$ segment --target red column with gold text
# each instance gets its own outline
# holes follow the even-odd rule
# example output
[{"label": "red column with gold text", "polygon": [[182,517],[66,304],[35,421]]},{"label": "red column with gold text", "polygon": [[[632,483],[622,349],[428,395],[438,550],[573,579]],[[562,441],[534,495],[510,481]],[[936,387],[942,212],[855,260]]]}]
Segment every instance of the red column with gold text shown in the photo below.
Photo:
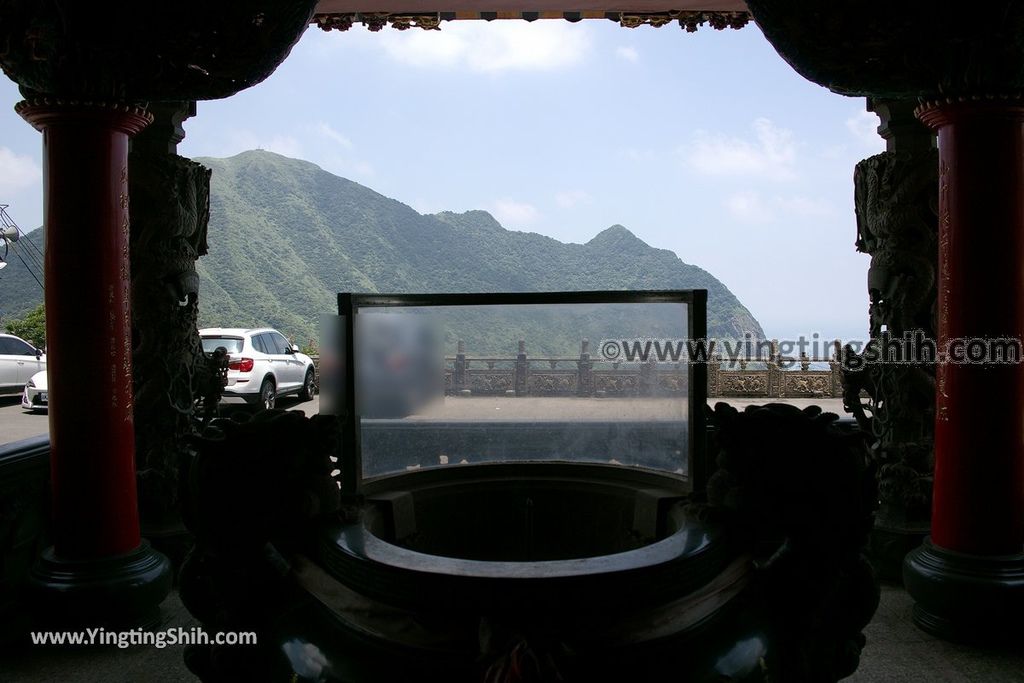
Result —
[{"label": "red column with gold text", "polygon": [[932,525],[932,542],[948,550],[977,555],[1007,555],[1024,551],[1024,363],[1000,363],[994,357],[974,362],[985,350],[985,340],[1024,339],[1024,105],[985,101],[948,103],[923,107],[919,117],[938,132],[940,157],[938,328],[940,348],[970,352],[969,340],[976,340],[966,362],[953,359],[938,366],[935,445],[935,480]]},{"label": "red column with gold text", "polygon": [[72,612],[107,609],[111,600],[95,593],[94,584],[111,588],[156,581],[160,585],[141,598],[130,590],[120,592],[129,612],[141,612],[145,602],[160,592],[165,581],[167,559],[149,549],[140,537],[136,486],[132,394],[128,186],[127,160],[129,137],[146,126],[152,117],[142,109],[128,105],[42,101],[20,102],[16,109],[21,116],[42,133],[44,154],[45,291],[53,522],[53,547],[45,552],[35,578],[55,594],[71,594],[71,602],[57,607]]},{"label": "red column with gold text", "polygon": [[937,366],[934,487],[931,537],[904,559],[903,583],[915,601],[914,622],[923,629],[954,641],[1020,637],[1020,614],[1024,609],[1024,363],[999,359],[993,341],[1016,343],[1024,339],[1024,102],[1011,98],[976,98],[925,105],[918,109],[918,117],[937,132],[939,151],[939,231],[937,323],[940,353],[949,350],[951,357]]}]

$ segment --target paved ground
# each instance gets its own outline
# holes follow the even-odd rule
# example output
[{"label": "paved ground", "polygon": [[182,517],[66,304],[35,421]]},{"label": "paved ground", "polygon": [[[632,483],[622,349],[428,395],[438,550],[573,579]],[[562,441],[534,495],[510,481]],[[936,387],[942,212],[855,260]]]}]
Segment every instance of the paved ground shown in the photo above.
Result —
[{"label": "paved ground", "polygon": [[[883,586],[881,606],[865,632],[868,640],[858,672],[846,680],[857,683],[1024,683],[1024,650],[974,648],[950,644],[933,638],[916,629],[911,622],[912,601],[901,587]],[[51,648],[33,648],[14,653],[0,653],[5,660],[0,669],[0,679],[14,683],[93,683],[97,681],[151,681],[155,683],[197,681],[184,666],[181,647],[156,648],[136,646],[122,650],[112,647],[85,651]],[[162,604],[163,628],[179,627],[189,629],[198,624],[184,608],[175,592]]]},{"label": "paved ground", "polygon": [[48,417],[46,413],[28,413],[22,410],[20,404],[21,396],[0,396],[0,443],[7,443],[49,432]]},{"label": "paved ground", "polygon": [[[674,399],[569,398],[447,397],[441,404],[431,407],[412,419],[419,420],[442,419],[487,420],[529,419],[534,420],[587,420],[680,419],[684,414],[686,401]],[[48,417],[46,413],[27,413],[20,408],[20,396],[2,396],[0,400],[0,445],[48,432]],[[801,407],[818,404],[825,410],[843,415],[842,399],[790,399],[785,402]],[[303,403],[291,398],[279,400],[279,406],[288,409],[302,409],[308,416],[319,412],[319,396],[312,401]],[[764,404],[764,399],[710,399],[710,404],[723,400],[739,408],[749,405]]]},{"label": "paved ground", "polygon": [[513,397],[459,397],[455,396],[429,404],[408,419],[415,421],[450,420],[492,421],[523,420],[540,422],[549,421],[587,421],[680,420],[686,418],[686,399],[647,398]]},{"label": "paved ground", "polygon": [[873,620],[865,630],[867,642],[859,670],[846,680],[856,683],[1024,683],[1024,647],[989,648],[958,645],[939,640],[917,629],[912,622],[913,600],[900,586],[883,586],[881,603]]},{"label": "paved ground", "polygon": [[[0,401],[0,444],[7,443],[49,432],[48,416],[46,412],[36,413],[28,413],[20,408],[20,397],[1,396]],[[319,397],[314,397],[313,401],[303,403],[293,398],[279,399],[279,407],[287,409],[301,409],[308,415],[319,413]]]},{"label": "paved ground", "polygon": [[[456,419],[461,420],[517,420],[546,421],[550,420],[595,421],[671,420],[685,418],[687,401],[681,398],[649,398],[507,397],[446,397],[441,401],[430,405],[409,419],[418,420]],[[842,399],[791,399],[783,401],[801,408],[812,405],[819,405],[823,410],[843,414]],[[722,400],[741,409],[748,405],[761,405],[767,402],[762,399],[730,399],[710,399],[711,406]]]},{"label": "paved ground", "polygon": [[[911,622],[912,601],[901,587],[884,586],[879,611],[866,630],[868,641],[859,671],[848,680],[858,683],[890,682],[1007,683],[1024,683],[1024,650],[981,648],[950,644],[936,639],[918,630]],[[88,683],[95,681],[196,681],[183,665],[181,647],[157,649],[138,646],[122,650],[111,648],[88,651],[37,648],[14,653],[1,653],[0,680],[16,682],[62,681]],[[17,399],[2,397],[0,401],[0,444],[45,432],[48,428],[47,416],[24,414]],[[505,409],[506,415],[527,410],[528,406],[522,399],[501,399],[480,399],[471,409],[468,403],[458,406],[460,410],[483,417]],[[197,624],[173,593],[163,605],[164,628],[175,627],[189,628]],[[594,404],[585,410],[583,402],[573,414],[610,416],[625,408],[615,399],[572,399]],[[821,405],[824,409],[842,414],[841,400],[790,400],[800,407],[813,404]],[[282,407],[299,408],[311,415],[319,410],[319,400],[300,404],[291,400],[282,402]],[[633,410],[661,410],[652,402],[636,401]],[[730,399],[738,407],[763,402],[755,399]],[[536,409],[553,407],[543,399],[527,411],[536,416]]]}]

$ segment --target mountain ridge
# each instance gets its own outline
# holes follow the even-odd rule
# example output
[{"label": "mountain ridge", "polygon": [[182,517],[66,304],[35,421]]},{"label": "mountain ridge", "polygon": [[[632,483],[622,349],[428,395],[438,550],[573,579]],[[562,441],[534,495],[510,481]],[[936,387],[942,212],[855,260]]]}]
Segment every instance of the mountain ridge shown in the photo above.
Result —
[{"label": "mountain ridge", "polygon": [[[307,162],[257,149],[223,159],[200,157],[195,160],[212,169],[208,255],[199,259],[201,326],[274,326],[301,344],[316,338],[319,313],[336,313],[336,292],[454,292],[684,289],[703,288],[709,291],[708,332],[713,337],[740,338],[745,331],[764,338],[760,324],[724,285],[705,270],[684,262],[670,250],[651,247],[619,223],[600,231],[585,244],[565,243],[543,235],[507,230],[486,210],[421,214],[408,205]],[[17,317],[41,301],[41,295],[9,297],[5,287],[2,308],[5,316]],[[0,276],[6,286],[19,275],[11,264]],[[29,234],[39,244],[42,230]]]}]

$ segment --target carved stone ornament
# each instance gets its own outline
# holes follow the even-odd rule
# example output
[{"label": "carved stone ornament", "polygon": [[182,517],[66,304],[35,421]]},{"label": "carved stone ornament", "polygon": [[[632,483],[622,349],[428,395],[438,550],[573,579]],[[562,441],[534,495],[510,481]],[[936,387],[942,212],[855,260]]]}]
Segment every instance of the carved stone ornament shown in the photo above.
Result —
[{"label": "carved stone ornament", "polygon": [[664,26],[674,21],[678,21],[680,27],[687,32],[695,32],[701,26],[706,24],[717,30],[723,30],[727,28],[740,29],[749,24],[750,16],[747,12],[714,12],[692,11],[672,11],[661,13],[628,14],[624,13],[619,15],[619,22],[621,26],[628,28],[634,28],[644,25],[656,27]]},{"label": "carved stone ornament", "polygon": [[436,14],[432,15],[404,15],[391,17],[391,26],[397,30],[406,30],[414,27],[426,30],[440,30],[440,15]]},{"label": "carved stone ornament", "polygon": [[205,393],[210,379],[206,361],[197,333],[199,279],[195,269],[196,258],[206,253],[210,171],[198,163],[176,155],[133,152],[129,156],[131,229],[133,364],[135,385],[136,455],[142,513],[145,519],[162,519],[177,508],[178,466],[186,451],[185,436],[191,434],[194,398]]},{"label": "carved stone ornament", "polygon": [[844,365],[844,404],[872,439],[871,453],[878,467],[880,501],[879,522],[889,525],[925,524],[930,514],[934,431],[935,364],[922,359],[912,363],[866,362],[873,357],[887,358],[886,340],[899,341],[906,334],[918,334],[923,339],[936,339],[938,199],[938,161],[936,149],[916,152],[885,152],[858,163],[854,176],[857,225],[857,249],[872,256],[868,276],[870,346],[859,356],[848,349]]},{"label": "carved stone ornament", "polygon": [[469,380],[470,389],[476,392],[502,392],[513,389],[513,381],[514,379],[512,371],[499,371],[494,372],[480,371],[470,371]]},{"label": "carved stone ornament", "polygon": [[995,0],[985,4],[983,15],[966,12],[962,4],[944,2],[867,0],[825,3],[820,0],[748,0],[747,5],[766,38],[786,61],[804,77],[841,94],[899,98],[940,97],[951,95],[996,95],[1024,91],[1024,4],[1016,0]]},{"label": "carved stone ornament", "polygon": [[601,374],[595,373],[594,378],[594,385],[595,391],[601,391],[612,394],[634,395],[639,389],[639,375],[619,375]]},{"label": "carved stone ornament", "polygon": [[315,0],[282,3],[275,0],[234,0],[219,3],[191,0],[176,3],[155,17],[126,0],[90,4],[71,0],[10,0],[3,4],[3,20],[0,24],[0,69],[21,87],[26,96],[43,93],[86,100],[145,101],[212,99],[228,96],[264,80],[282,62],[311,20]]},{"label": "carved stone ornament", "polygon": [[[183,463],[183,517],[197,540],[180,573],[180,593],[185,606],[204,623],[228,628],[265,617],[272,594],[281,589],[288,566],[284,556],[312,532],[314,519],[337,512],[340,504],[338,486],[331,474],[337,439],[337,422],[328,416],[307,417],[299,411],[265,410],[250,416],[243,414],[232,420],[220,418],[212,422],[200,437],[192,439],[196,452]],[[225,614],[241,621],[224,622]]]},{"label": "carved stone ornament", "polygon": [[742,413],[725,403],[717,403],[712,414],[718,446],[717,467],[708,483],[706,505],[695,505],[693,510],[705,518],[727,524],[755,554],[761,609],[782,619],[778,633],[785,634],[779,647],[762,661],[766,681],[834,681],[848,676],[856,669],[865,640],[862,630],[872,618],[879,602],[879,589],[871,567],[862,551],[872,526],[874,483],[861,433],[843,433],[835,427],[836,416],[813,406],[802,410],[786,403],[747,407]]},{"label": "carved stone ornament", "polygon": [[782,373],[784,385],[783,390],[786,397],[822,397],[831,395],[831,373],[822,373],[818,375],[807,373]]},{"label": "carved stone ornament", "polygon": [[726,395],[730,394],[739,395],[745,395],[750,394],[759,395],[763,395],[767,393],[767,379],[764,373],[753,374],[751,371],[743,374],[738,373],[734,375],[727,373],[722,373],[719,379],[721,386],[721,392]]},{"label": "carved stone ornament", "polygon": [[576,388],[577,378],[576,374],[574,373],[532,373],[528,378],[530,394],[540,395],[575,392]]}]

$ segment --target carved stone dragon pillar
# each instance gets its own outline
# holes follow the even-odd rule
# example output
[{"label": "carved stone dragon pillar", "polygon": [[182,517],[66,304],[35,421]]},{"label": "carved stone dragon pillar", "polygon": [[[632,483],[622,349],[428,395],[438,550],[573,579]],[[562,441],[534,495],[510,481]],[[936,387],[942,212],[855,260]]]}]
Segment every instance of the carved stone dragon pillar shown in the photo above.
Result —
[{"label": "carved stone dragon pillar", "polygon": [[[1020,638],[1024,587],[1024,364],[1000,355],[995,343],[1018,345],[1024,336],[1024,283],[1020,276],[1020,254],[1024,249],[1024,195],[1021,170],[1024,153],[1024,2],[995,0],[986,5],[986,20],[969,19],[957,3],[863,1],[825,4],[818,0],[748,0],[747,5],[767,39],[790,65],[805,77],[840,94],[924,103],[914,112],[917,118],[938,134],[938,205],[936,334],[937,360],[933,408],[918,410],[922,426],[934,414],[934,474],[931,537],[907,555],[903,565],[904,585],[915,600],[914,621],[922,629],[951,639]],[[909,302],[926,290],[921,264],[881,278],[889,264],[873,251],[872,276],[882,282],[873,311],[878,318],[894,316],[885,304],[895,300],[910,318],[896,318],[895,325],[918,325],[927,307]],[[930,392],[929,374],[922,369],[892,382],[908,397]],[[911,443],[921,432],[912,420],[897,419],[887,410],[892,443]],[[870,248],[903,253],[900,243],[889,244],[899,221],[876,226],[886,240]],[[921,464],[917,455],[896,452],[894,463],[914,473]],[[889,493],[902,491],[911,480],[896,480]],[[975,344],[981,355],[961,354]]]},{"label": "carved stone dragon pillar", "polygon": [[131,206],[131,291],[134,304],[132,324],[136,427],[135,436],[140,508],[144,532],[152,542],[178,561],[184,551],[172,542],[181,532],[178,508],[178,467],[186,452],[186,437],[192,433],[193,400],[212,380],[197,332],[199,280],[195,268],[197,258],[207,253],[210,170],[176,154],[176,145],[185,135],[180,123],[195,112],[194,102],[153,105],[154,124],[134,141],[129,156],[129,182],[133,199]]},{"label": "carved stone dragon pillar", "polygon": [[[894,100],[869,100],[868,107],[883,119],[878,131],[887,142],[887,150],[858,163],[854,176],[858,250],[871,256],[868,279],[870,342],[862,357],[882,355],[881,362],[847,364],[845,404],[872,438],[871,450],[877,471],[880,504],[871,546],[876,566],[885,578],[899,580],[903,557],[923,540],[928,531],[931,503],[934,434],[935,366],[926,359],[901,358],[901,363],[888,363],[886,343],[915,337],[930,340],[936,339],[935,308],[936,303],[938,160],[931,133],[913,117],[913,102]],[[865,388],[870,397],[865,406],[859,394]],[[895,349],[905,355],[905,347]]]}]

